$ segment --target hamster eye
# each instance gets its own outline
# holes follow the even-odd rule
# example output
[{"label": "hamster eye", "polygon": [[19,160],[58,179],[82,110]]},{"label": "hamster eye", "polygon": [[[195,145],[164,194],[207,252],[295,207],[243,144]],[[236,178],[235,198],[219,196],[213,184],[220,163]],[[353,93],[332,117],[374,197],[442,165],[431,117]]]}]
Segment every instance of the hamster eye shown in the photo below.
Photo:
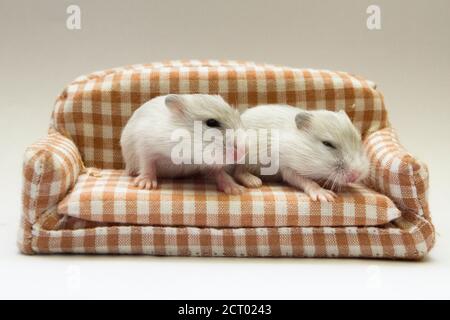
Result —
[{"label": "hamster eye", "polygon": [[324,145],[329,148],[334,149],[336,149],[336,146],[332,143],[329,141],[322,141],[323,145]]},{"label": "hamster eye", "polygon": [[214,119],[207,119],[206,121],[206,125],[209,127],[219,127],[221,126],[219,121],[218,121]]}]

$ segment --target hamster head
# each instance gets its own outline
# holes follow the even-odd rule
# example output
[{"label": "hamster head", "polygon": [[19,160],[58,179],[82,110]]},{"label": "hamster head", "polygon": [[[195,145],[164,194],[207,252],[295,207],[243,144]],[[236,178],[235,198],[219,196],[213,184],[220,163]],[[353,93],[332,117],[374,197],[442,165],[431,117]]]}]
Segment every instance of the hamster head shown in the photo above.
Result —
[{"label": "hamster head", "polygon": [[[245,154],[245,140],[243,126],[241,120],[239,111],[233,108],[219,95],[195,94],[168,94],[165,99],[166,106],[171,112],[175,127],[187,130],[191,135],[194,145],[202,145],[204,150],[206,145],[213,143],[213,147],[217,147],[223,149],[223,156],[227,157],[232,156],[234,160],[242,156],[243,151]],[[212,139],[207,133],[208,131],[215,136],[215,134],[221,135],[224,139]],[[203,135],[195,134],[194,130],[201,127]],[[231,150],[232,154],[228,154]]]},{"label": "hamster head", "polygon": [[301,152],[303,153],[299,160],[304,161],[300,166],[305,174],[311,178],[325,181],[332,188],[360,181],[367,176],[368,172],[369,163],[363,147],[360,134],[344,111],[335,112],[323,110],[315,111],[302,111],[297,114],[295,118],[295,122],[297,133],[301,135]]}]

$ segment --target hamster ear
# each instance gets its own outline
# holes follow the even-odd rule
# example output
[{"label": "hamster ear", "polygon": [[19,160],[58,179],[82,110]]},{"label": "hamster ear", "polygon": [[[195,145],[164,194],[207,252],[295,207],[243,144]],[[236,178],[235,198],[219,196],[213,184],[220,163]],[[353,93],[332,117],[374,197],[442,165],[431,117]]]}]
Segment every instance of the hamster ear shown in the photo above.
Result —
[{"label": "hamster ear", "polygon": [[348,115],[345,111],[346,110],[342,110],[342,109],[338,111],[338,114],[342,116],[351,123],[352,123],[352,121]]},{"label": "hamster ear", "polygon": [[215,96],[220,100],[226,103],[226,102],[221,95],[217,94]]},{"label": "hamster ear", "polygon": [[244,112],[248,110],[248,106],[246,105],[239,105],[237,108],[237,109],[239,113],[239,114],[243,114]]},{"label": "hamster ear", "polygon": [[346,111],[342,109],[338,111],[338,113],[343,115],[348,116],[346,112],[344,112]]},{"label": "hamster ear", "polygon": [[312,113],[311,113],[307,111],[301,111],[295,116],[295,120],[297,128],[301,130],[308,129],[311,125],[311,121],[313,116]]},{"label": "hamster ear", "polygon": [[168,94],[165,99],[165,103],[169,110],[175,113],[176,114],[182,115],[185,113],[186,107],[186,102],[183,96],[182,95],[174,94]]}]

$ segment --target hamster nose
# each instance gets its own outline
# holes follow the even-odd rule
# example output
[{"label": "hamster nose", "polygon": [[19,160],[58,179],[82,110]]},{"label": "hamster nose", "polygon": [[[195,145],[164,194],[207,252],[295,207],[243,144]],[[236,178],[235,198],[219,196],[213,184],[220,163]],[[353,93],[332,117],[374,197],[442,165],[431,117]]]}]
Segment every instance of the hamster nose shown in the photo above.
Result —
[{"label": "hamster nose", "polygon": [[346,182],[349,183],[354,183],[360,176],[360,172],[359,172],[355,170],[351,170],[346,176]]}]

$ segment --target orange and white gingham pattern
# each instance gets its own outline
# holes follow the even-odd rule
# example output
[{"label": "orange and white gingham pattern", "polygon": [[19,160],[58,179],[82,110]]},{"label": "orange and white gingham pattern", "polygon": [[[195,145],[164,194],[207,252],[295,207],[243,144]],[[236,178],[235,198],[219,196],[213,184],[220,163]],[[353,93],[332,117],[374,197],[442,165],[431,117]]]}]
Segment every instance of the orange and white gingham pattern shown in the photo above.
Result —
[{"label": "orange and white gingham pattern", "polygon": [[[64,229],[48,225],[46,229],[38,225],[33,228],[32,248],[34,253],[127,254],[171,255],[184,256],[288,257],[341,257],[409,259],[421,259],[434,245],[434,230],[432,224],[422,217],[408,214],[384,226],[374,227],[324,227],[226,228],[172,227],[116,225],[80,228],[67,228],[67,224],[59,223]],[[57,215],[50,220],[57,221],[59,216]]]},{"label": "orange and white gingham pattern", "polygon": [[28,148],[25,153],[23,171],[22,207],[23,209],[22,226],[19,238],[19,246],[25,249],[29,243],[30,234],[29,229],[45,211],[57,205],[64,197],[69,189],[75,184],[82,167],[81,159],[77,149],[73,142],[69,139],[57,132],[51,131],[47,137],[37,142]]},{"label": "orange and white gingham pattern", "polygon": [[66,88],[57,100],[52,119],[52,126],[61,132],[67,132],[76,144],[86,166],[107,169],[120,169],[124,167],[119,142],[122,129],[134,111],[145,102],[157,96],[172,93],[194,93],[219,94],[232,105],[238,107],[252,106],[265,103],[284,103],[309,109],[345,110],[364,136],[387,125],[387,116],[382,96],[371,82],[344,72],[334,72],[326,70],[299,69],[269,65],[260,65],[248,62],[222,61],[173,61],[165,63],[135,65],[102,71],[78,78]]},{"label": "orange and white gingham pattern", "polygon": [[82,174],[68,196],[59,203],[57,212],[62,215],[66,215],[88,221],[106,222],[160,226],[233,227],[338,226],[369,226],[385,224],[401,216],[400,212],[389,198],[361,185],[353,185],[340,192],[338,198],[333,202],[312,201],[306,194],[291,187],[276,183],[266,185],[257,189],[251,189],[239,196],[227,195],[217,190],[215,184],[205,179],[161,179],[157,190],[141,190],[133,186],[133,178],[121,170],[98,170],[93,174]]},{"label": "orange and white gingham pattern", "polygon": [[429,211],[427,199],[428,181],[428,168],[424,163],[416,159],[401,146],[394,130],[389,127],[370,134],[365,141],[366,151],[371,162],[371,168],[367,183],[376,190],[390,197],[401,210],[409,211],[420,215],[429,216]]},{"label": "orange and white gingham pattern", "polygon": [[[23,253],[107,253],[210,256],[282,256],[305,257],[363,257],[420,259],[434,246],[435,232],[429,216],[426,195],[428,176],[426,166],[413,158],[400,146],[388,123],[382,96],[371,82],[345,73],[276,67],[251,63],[207,61],[171,62],[161,64],[138,65],[98,72],[78,78],[58,97],[51,126],[64,135],[51,130],[47,138],[29,148],[25,154],[22,222],[19,237],[19,247]],[[145,226],[112,220],[90,221],[57,213],[58,205],[74,186],[80,174],[84,173],[82,156],[88,166],[95,166],[101,169],[123,168],[118,139],[122,127],[134,109],[153,96],[169,92],[190,92],[219,93],[236,105],[253,105],[259,103],[283,102],[309,108],[345,109],[366,138],[365,142],[372,166],[368,184],[393,200],[402,211],[402,216],[386,224],[375,226],[306,227],[298,226],[249,227]]]}]

